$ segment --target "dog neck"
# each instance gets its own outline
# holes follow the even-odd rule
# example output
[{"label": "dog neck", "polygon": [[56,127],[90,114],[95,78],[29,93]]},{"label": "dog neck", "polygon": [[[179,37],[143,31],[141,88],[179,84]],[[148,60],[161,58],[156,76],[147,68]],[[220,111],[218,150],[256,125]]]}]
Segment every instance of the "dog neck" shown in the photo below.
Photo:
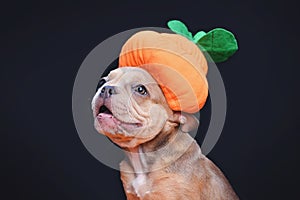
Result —
[{"label": "dog neck", "polygon": [[127,151],[127,156],[129,159],[135,173],[140,174],[144,172],[147,167],[146,164],[143,152],[142,151],[141,145],[138,146],[133,148],[127,149],[130,151]]},{"label": "dog neck", "polygon": [[[174,159],[179,158],[187,149],[191,144],[193,140],[188,133],[184,133],[179,130],[178,127],[173,127],[167,130],[169,131],[164,130],[151,140],[145,143],[139,145],[133,148],[126,149],[126,153],[135,174],[144,174],[151,171],[162,168],[169,165],[175,161]],[[172,152],[172,154],[169,153]]]}]

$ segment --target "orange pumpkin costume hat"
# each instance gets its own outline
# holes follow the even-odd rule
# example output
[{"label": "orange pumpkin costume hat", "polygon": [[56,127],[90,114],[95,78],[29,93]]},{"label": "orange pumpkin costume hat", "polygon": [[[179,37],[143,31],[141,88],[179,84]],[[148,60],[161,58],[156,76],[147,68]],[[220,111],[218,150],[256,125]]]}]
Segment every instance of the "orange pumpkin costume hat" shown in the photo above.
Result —
[{"label": "orange pumpkin costume hat", "polygon": [[119,67],[139,67],[150,73],[160,86],[168,103],[170,108],[175,111],[181,111],[189,113],[194,113],[199,111],[205,104],[208,94],[208,85],[206,77],[208,69],[207,61],[221,62],[227,60],[237,49],[237,43],[232,33],[220,28],[215,29],[207,33],[200,31],[193,37],[184,24],[176,19],[168,23],[169,28],[177,34],[161,33],[150,31],[142,31],[135,34],[130,38],[126,42],[123,46],[119,58]]}]

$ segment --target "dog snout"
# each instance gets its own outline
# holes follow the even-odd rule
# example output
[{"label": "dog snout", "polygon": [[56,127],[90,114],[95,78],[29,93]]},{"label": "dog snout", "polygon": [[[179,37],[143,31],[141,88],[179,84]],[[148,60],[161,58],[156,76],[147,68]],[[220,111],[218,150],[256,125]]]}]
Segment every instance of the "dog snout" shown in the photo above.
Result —
[{"label": "dog snout", "polygon": [[114,94],[116,94],[116,90],[115,86],[105,86],[101,89],[100,93],[100,97],[105,98],[107,98]]}]

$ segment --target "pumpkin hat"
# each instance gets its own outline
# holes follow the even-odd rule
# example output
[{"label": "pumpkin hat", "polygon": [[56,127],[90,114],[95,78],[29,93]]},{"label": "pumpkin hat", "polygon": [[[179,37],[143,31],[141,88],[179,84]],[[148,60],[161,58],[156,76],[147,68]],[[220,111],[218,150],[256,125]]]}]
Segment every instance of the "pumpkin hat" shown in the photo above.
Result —
[{"label": "pumpkin hat", "polygon": [[232,33],[224,29],[217,28],[207,33],[201,31],[193,36],[188,30],[186,26],[181,22],[177,20],[168,21],[168,27],[177,34],[165,33],[160,33],[153,31],[141,31],[135,34],[128,39],[123,46],[119,58],[119,67],[139,67],[150,73],[160,86],[168,103],[170,108],[175,111],[180,111],[190,113],[198,112],[205,104],[208,94],[208,85],[206,77],[208,69],[208,62],[222,62],[226,60],[238,50],[236,39]]}]

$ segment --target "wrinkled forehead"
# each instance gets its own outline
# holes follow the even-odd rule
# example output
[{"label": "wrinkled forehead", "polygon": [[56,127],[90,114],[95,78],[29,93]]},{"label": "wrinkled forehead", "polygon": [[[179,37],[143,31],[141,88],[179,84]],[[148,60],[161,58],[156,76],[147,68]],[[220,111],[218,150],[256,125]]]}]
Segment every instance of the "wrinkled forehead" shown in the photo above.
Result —
[{"label": "wrinkled forehead", "polygon": [[148,72],[143,69],[136,67],[121,67],[123,68],[118,68],[110,72],[107,78],[110,83],[115,83],[128,84],[132,83],[139,84],[157,84],[155,80]]},{"label": "wrinkled forehead", "polygon": [[167,104],[163,93],[159,85],[151,75],[145,70],[141,68],[135,67],[121,67],[111,71],[107,78],[108,84],[125,87],[136,87],[134,86],[142,85],[146,86],[147,90],[150,91],[150,96],[153,101],[158,101],[163,104]]}]

